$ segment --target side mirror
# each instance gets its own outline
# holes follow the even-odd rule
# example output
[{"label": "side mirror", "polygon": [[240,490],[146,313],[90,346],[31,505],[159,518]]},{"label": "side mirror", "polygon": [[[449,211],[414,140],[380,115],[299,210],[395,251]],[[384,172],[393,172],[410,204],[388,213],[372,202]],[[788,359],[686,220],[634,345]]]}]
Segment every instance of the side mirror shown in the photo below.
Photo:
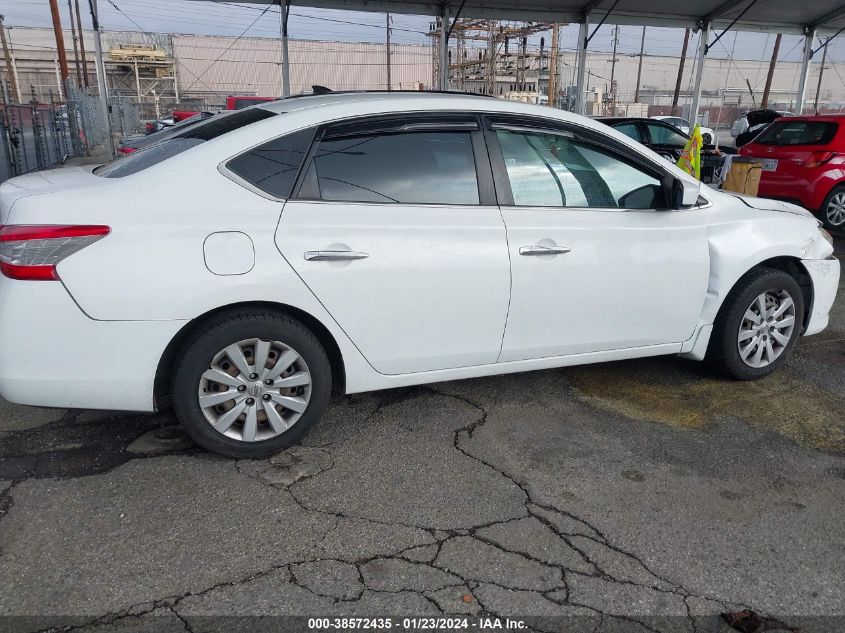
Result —
[{"label": "side mirror", "polygon": [[700,192],[700,182],[696,181],[692,182],[685,179],[675,179],[673,185],[672,208],[677,209],[685,208],[693,206],[697,203]]}]

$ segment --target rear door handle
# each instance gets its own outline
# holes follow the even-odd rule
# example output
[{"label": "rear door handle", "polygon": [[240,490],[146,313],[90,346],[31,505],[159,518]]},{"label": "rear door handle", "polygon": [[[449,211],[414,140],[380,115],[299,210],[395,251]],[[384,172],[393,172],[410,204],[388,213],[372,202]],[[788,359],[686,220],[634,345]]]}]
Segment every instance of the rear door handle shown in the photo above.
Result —
[{"label": "rear door handle", "polygon": [[545,246],[536,245],[532,246],[523,246],[519,248],[519,254],[525,256],[535,256],[550,255],[565,254],[570,252],[571,248],[564,246]]},{"label": "rear door handle", "polygon": [[306,251],[304,254],[304,259],[310,261],[326,261],[355,260],[364,259],[369,257],[368,253],[352,251],[326,250],[320,250],[316,251]]}]

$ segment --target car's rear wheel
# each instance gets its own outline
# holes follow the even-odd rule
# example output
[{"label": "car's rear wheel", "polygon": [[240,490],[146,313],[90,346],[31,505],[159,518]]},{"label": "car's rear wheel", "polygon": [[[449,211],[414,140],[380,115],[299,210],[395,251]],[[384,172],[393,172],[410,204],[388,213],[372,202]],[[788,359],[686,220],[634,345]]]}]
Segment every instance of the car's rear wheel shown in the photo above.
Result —
[{"label": "car's rear wheel", "polygon": [[761,378],[773,372],[786,361],[802,332],[804,308],[801,289],[793,277],[780,270],[761,268],[749,273],[739,281],[729,294],[718,314],[708,347],[707,360],[713,367],[737,379],[750,380]]},{"label": "car's rear wheel", "polygon": [[193,333],[185,346],[174,375],[173,398],[175,412],[191,437],[206,449],[231,457],[258,457],[275,453],[299,440],[320,417],[329,400],[332,380],[330,363],[323,347],[313,333],[298,321],[278,313],[260,310],[252,310],[220,315]]},{"label": "car's rear wheel", "polygon": [[833,189],[825,199],[822,205],[820,214],[822,221],[827,228],[832,229],[840,229],[845,227],[845,186],[841,186]]}]

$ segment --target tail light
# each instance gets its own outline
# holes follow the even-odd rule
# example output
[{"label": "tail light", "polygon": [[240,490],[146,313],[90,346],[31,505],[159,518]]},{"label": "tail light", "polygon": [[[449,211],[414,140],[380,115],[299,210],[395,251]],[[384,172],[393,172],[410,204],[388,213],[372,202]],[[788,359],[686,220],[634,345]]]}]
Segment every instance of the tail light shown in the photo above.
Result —
[{"label": "tail light", "polygon": [[805,164],[805,167],[810,168],[817,167],[831,160],[836,155],[835,152],[825,151],[813,151]]},{"label": "tail light", "polygon": [[137,150],[133,147],[119,147],[118,150],[121,154],[125,155],[133,153]]},{"label": "tail light", "polygon": [[108,226],[94,225],[0,225],[0,273],[9,278],[20,280],[49,281],[60,279],[55,268],[62,260],[106,236],[111,231]]}]

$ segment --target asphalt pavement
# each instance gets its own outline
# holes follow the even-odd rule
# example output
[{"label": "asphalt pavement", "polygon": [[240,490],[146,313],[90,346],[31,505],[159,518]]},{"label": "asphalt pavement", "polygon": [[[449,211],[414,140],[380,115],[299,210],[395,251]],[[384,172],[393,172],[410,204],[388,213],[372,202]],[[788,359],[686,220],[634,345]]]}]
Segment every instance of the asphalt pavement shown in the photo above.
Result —
[{"label": "asphalt pavement", "polygon": [[[267,460],[232,461],[207,454],[192,446],[167,412],[153,416],[105,412],[45,410],[0,403],[0,631],[69,627],[89,631],[307,630],[307,620],[285,620],[283,616],[419,617],[458,614],[521,618],[534,631],[845,631],[845,289],[841,288],[828,330],[802,340],[786,369],[760,382],[738,384],[713,375],[701,364],[669,357],[463,381],[338,398],[304,443]],[[845,255],[845,239],[838,239],[838,254]]]}]

